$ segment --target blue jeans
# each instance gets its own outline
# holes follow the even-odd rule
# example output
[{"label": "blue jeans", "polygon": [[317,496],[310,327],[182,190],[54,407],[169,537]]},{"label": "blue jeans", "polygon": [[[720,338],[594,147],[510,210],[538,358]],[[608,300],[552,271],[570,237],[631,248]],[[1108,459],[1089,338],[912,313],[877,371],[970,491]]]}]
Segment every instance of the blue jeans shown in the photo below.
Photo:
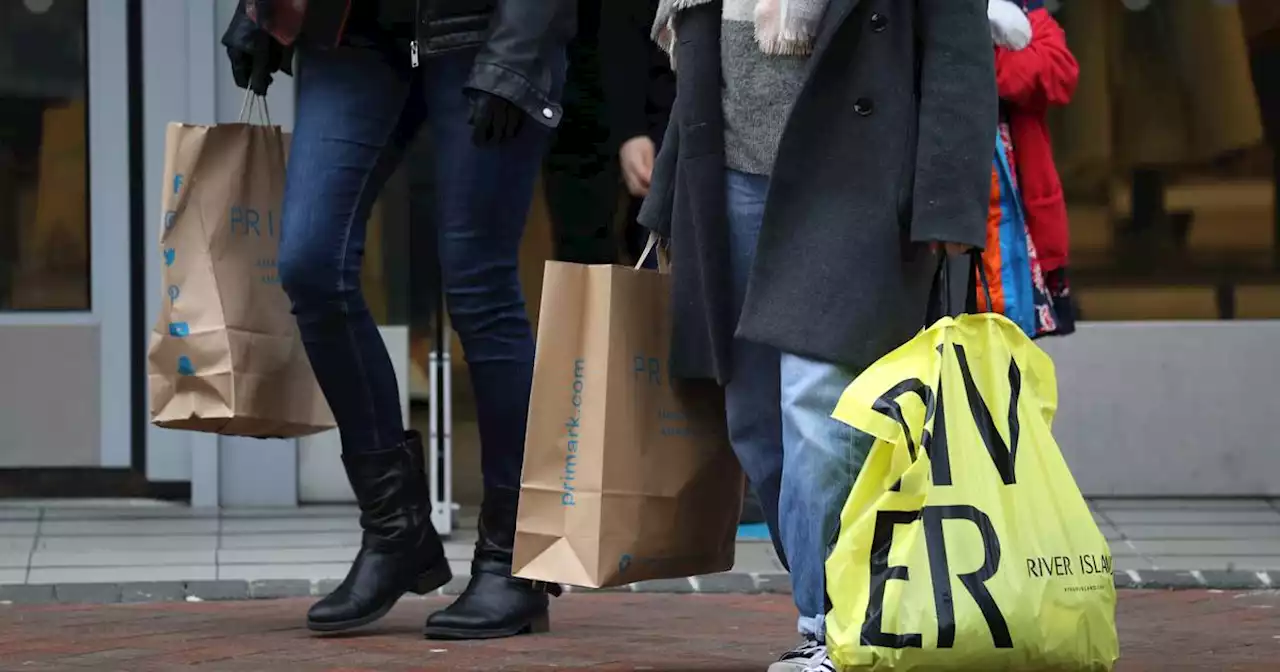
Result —
[{"label": "blue jeans", "polygon": [[397,384],[388,354],[362,295],[360,279],[367,221],[377,196],[421,126],[431,134],[436,173],[435,216],[444,288],[451,322],[463,345],[475,390],[485,487],[518,488],[535,347],[517,272],[518,251],[548,131],[529,119],[517,137],[499,147],[483,149],[472,145],[468,103],[463,90],[475,53],[464,51],[424,60],[420,69],[411,69],[407,59],[370,49],[344,48],[302,51],[296,76],[297,111],[286,180],[279,268],[283,286],[290,297],[309,358],[339,426],[344,453],[385,450],[404,442],[404,427]]},{"label": "blue jeans", "polygon": [[[839,516],[873,440],[868,436],[830,417],[842,392],[858,373],[846,367],[779,352],[766,346],[737,339],[733,343],[731,380],[725,388],[727,419],[731,443],[759,497],[776,546],[781,542],[790,571],[800,633],[825,638],[825,562],[839,528]],[[762,224],[769,177],[728,170],[726,183],[735,312],[740,314]]]}]

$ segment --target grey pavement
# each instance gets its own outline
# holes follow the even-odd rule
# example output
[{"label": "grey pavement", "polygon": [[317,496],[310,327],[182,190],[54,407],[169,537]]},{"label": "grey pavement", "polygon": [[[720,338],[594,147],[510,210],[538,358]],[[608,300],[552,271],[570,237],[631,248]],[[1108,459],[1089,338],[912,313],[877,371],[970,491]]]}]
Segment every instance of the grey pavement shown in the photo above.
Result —
[{"label": "grey pavement", "polygon": [[[321,595],[342,577],[358,549],[359,533],[354,506],[337,506],[255,510],[202,510],[166,503],[120,501],[0,502],[0,601],[137,601]],[[1138,500],[1096,499],[1091,502],[1097,522],[1110,542],[1119,586],[1136,587],[1270,588],[1280,583],[1280,502],[1266,499],[1202,499]],[[659,592],[778,592],[787,590],[787,580],[770,544],[743,540],[738,547],[736,567],[729,574],[647,584],[626,589]],[[448,539],[445,549],[459,578],[466,575],[474,536],[467,530]],[[464,518],[460,530],[472,529]],[[445,590],[457,590],[458,581]]]}]

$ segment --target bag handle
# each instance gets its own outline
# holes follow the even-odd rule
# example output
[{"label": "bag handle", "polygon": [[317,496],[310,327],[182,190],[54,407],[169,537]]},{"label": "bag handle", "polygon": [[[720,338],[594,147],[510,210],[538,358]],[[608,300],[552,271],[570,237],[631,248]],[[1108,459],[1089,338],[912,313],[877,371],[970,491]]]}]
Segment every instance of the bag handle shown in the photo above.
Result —
[{"label": "bag handle", "polygon": [[[977,271],[976,275],[970,272],[970,283],[980,280],[986,302],[987,312],[994,310],[994,304],[990,285],[981,251],[974,249],[969,252],[972,265]],[[973,291],[969,293],[976,296],[976,286]]]},{"label": "bag handle", "polygon": [[643,251],[639,256],[633,270],[641,270],[651,254],[657,254],[658,268],[660,273],[669,273],[671,266],[668,246],[663,243],[658,233],[654,231],[650,231],[646,245]]},{"label": "bag handle", "polygon": [[980,250],[975,249],[965,254],[970,259],[971,265],[965,298],[965,305],[962,310],[957,310],[953,299],[954,295],[951,290],[951,273],[950,269],[952,256],[945,252],[942,253],[934,281],[926,317],[927,322],[926,327],[944,316],[951,316],[966,313],[975,314],[979,312],[976,303],[979,280],[985,296],[987,312],[991,311],[994,305],[990,285]]},{"label": "bag handle", "polygon": [[251,89],[246,88],[245,95],[239,117],[239,123],[252,124],[255,110],[257,113],[262,125],[268,126],[272,126],[269,110],[267,98],[253,93]]}]

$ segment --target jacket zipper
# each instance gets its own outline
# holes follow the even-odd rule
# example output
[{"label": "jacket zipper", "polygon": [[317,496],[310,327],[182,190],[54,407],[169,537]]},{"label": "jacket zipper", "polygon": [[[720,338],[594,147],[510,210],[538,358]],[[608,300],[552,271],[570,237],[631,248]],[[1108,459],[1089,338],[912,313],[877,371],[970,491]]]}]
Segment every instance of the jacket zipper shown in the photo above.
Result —
[{"label": "jacket zipper", "polygon": [[415,0],[414,38],[410,43],[410,57],[411,67],[416,69],[420,66],[419,47],[419,42],[418,38],[421,28],[421,0]]}]

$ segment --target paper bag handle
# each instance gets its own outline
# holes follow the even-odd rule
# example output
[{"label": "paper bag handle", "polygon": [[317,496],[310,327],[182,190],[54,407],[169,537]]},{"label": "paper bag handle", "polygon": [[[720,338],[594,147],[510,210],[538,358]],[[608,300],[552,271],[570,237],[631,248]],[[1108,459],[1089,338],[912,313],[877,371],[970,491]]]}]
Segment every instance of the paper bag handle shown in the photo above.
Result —
[{"label": "paper bag handle", "polygon": [[670,261],[669,254],[661,242],[660,236],[655,231],[650,231],[646,245],[643,251],[640,255],[634,267],[634,270],[641,270],[644,264],[648,259],[651,254],[657,254],[659,272],[666,273],[670,272]]},{"label": "paper bag handle", "polygon": [[269,110],[267,97],[254,94],[251,89],[246,88],[245,95],[239,117],[239,123],[253,123],[252,117],[255,111],[259,112],[258,116],[262,123],[261,125],[272,126]]}]

